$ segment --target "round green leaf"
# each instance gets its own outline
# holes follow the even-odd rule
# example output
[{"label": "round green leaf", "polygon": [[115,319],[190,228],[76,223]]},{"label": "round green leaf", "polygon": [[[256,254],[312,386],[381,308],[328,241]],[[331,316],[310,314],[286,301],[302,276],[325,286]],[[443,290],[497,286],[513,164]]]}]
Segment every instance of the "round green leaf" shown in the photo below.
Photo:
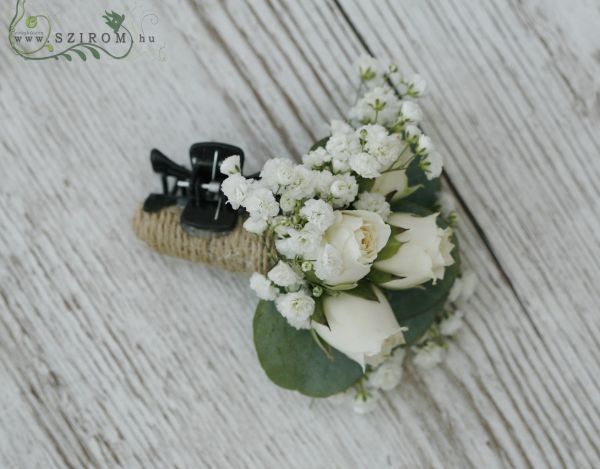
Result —
[{"label": "round green leaf", "polygon": [[298,391],[303,394],[314,397],[326,397],[343,391],[357,381],[363,374],[360,366],[333,348],[331,350],[331,360],[327,357],[307,330],[297,330],[290,326],[277,310],[273,302],[260,301],[257,307],[253,323],[254,333],[254,342],[260,363],[269,378],[276,384],[284,388]]}]

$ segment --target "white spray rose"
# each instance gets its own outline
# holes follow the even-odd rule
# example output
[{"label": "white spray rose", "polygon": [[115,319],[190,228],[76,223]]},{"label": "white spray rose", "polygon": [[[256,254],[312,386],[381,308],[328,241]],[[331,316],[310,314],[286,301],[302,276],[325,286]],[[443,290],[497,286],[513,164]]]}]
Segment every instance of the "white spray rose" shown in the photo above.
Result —
[{"label": "white spray rose", "polygon": [[232,155],[227,158],[221,163],[220,168],[221,173],[230,176],[230,175],[240,173],[241,171],[240,155]]},{"label": "white spray rose", "polygon": [[[321,279],[330,285],[352,284],[357,282],[369,273],[372,264],[381,250],[386,244],[390,236],[391,230],[378,214],[361,210],[336,211],[336,220],[323,236],[323,242],[335,247],[342,261],[342,267],[334,274]],[[323,248],[317,258],[317,263],[322,262],[323,256],[328,255],[327,250]]]},{"label": "white spray rose", "polygon": [[379,289],[373,287],[379,301],[371,301],[346,293],[342,293],[336,296],[325,296],[323,300],[324,311],[329,327],[313,322],[312,326],[321,338],[329,344],[356,362],[365,370],[366,364],[380,364],[382,355],[389,355],[393,348],[404,343],[403,328],[399,325],[391,308],[386,298]]},{"label": "white spray rose", "polygon": [[395,239],[402,244],[396,254],[389,258],[375,263],[375,269],[395,275],[400,278],[382,283],[382,287],[390,289],[406,289],[415,287],[430,280],[435,281],[444,277],[445,267],[452,265],[454,261],[451,252],[454,247],[450,239],[453,231],[449,228],[443,229],[437,226],[438,213],[425,217],[419,217],[406,213],[393,213],[388,219],[388,224],[404,229],[402,233],[395,235]]},{"label": "white spray rose", "polygon": [[275,300],[278,294],[278,290],[268,278],[263,275],[256,272],[251,275],[250,280],[250,286],[255,292],[259,298],[264,300],[271,301]]},{"label": "white spray rose", "polygon": [[283,294],[276,299],[276,306],[278,310],[286,319],[291,326],[297,329],[310,329],[310,316],[314,313],[315,303],[313,298],[302,291],[298,291],[298,292]]}]

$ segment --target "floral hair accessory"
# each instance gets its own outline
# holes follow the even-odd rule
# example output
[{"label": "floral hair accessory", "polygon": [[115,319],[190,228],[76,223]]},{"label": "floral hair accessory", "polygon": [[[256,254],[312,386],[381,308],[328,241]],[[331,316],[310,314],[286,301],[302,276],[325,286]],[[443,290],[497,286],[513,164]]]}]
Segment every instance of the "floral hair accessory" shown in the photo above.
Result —
[{"label": "floral hair accessory", "polygon": [[457,237],[455,213],[440,205],[442,157],[420,125],[423,114],[417,102],[427,88],[420,77],[405,78],[394,64],[386,66],[366,55],[356,63],[360,80],[358,98],[345,121],[332,120],[329,136],[316,143],[297,165],[289,159],[275,158],[268,160],[259,174],[249,178],[242,175],[243,155],[231,154],[217,162],[221,173],[216,189],[219,210],[241,212],[245,233],[263,247],[263,258],[250,277],[250,285],[260,299],[253,321],[255,347],[262,367],[275,384],[314,397],[330,397],[351,402],[357,412],[369,411],[380,392],[391,390],[401,382],[404,357],[411,356],[415,364],[426,369],[442,361],[447,339],[460,329],[463,313],[458,309],[474,291],[475,275],[462,271]]}]

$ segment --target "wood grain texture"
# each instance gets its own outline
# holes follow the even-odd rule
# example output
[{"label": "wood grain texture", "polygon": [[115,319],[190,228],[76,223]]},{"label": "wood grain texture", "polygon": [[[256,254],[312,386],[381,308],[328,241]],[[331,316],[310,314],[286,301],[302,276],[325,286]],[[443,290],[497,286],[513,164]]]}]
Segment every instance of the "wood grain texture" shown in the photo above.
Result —
[{"label": "wood grain texture", "polygon": [[[3,170],[0,191],[0,467],[375,467],[596,467],[600,464],[598,350],[598,233],[598,82],[598,7],[592,2],[483,2],[219,1],[178,0],[151,4],[167,37],[166,62],[147,60],[26,64],[0,46],[0,156]],[[426,100],[426,125],[445,152],[449,186],[459,199],[463,252],[482,280],[474,300],[465,309],[468,325],[451,345],[444,365],[424,373],[407,364],[401,389],[387,395],[379,410],[365,417],[273,387],[261,371],[252,346],[251,321],[254,299],[245,278],[153,254],[135,240],[128,225],[134,208],[157,183],[147,164],[147,153],[154,145],[183,163],[190,143],[210,137],[240,145],[249,152],[247,171],[256,171],[268,156],[297,157],[326,132],[325,120],[343,115],[353,98],[352,61],[366,47],[382,57],[391,57],[426,77],[432,89]],[[83,21],[112,3],[55,1],[67,21]],[[0,8],[6,26],[13,6],[4,2]]]}]

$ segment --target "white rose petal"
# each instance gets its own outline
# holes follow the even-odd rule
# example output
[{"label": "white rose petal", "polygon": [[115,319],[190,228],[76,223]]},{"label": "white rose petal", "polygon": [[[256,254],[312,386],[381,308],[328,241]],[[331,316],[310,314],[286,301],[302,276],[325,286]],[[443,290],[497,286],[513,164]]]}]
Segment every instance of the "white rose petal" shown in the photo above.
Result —
[{"label": "white rose petal", "polygon": [[391,200],[394,201],[398,200],[409,192],[408,179],[405,170],[396,170],[394,171],[390,171],[383,174],[379,177],[375,179],[374,184],[371,189],[371,192],[381,194],[385,197],[391,196]]},{"label": "white rose petal", "polygon": [[336,221],[324,234],[323,241],[336,247],[342,259],[343,265],[342,269],[338,275],[326,279],[327,284],[331,285],[350,284],[357,282],[369,273],[371,266],[378,254],[388,241],[391,231],[390,226],[386,224],[378,214],[362,210],[347,210],[336,213]]},{"label": "white rose petal", "polygon": [[290,293],[280,295],[276,300],[276,306],[279,311],[287,320],[290,325],[297,329],[310,329],[310,316],[314,313],[315,304],[314,299],[302,291]]},{"label": "white rose petal", "polygon": [[328,322],[328,326],[323,325],[313,322],[312,326],[322,339],[360,365],[364,369],[367,364],[371,364],[373,358],[377,358],[384,352],[390,353],[393,348],[404,343],[403,329],[399,325],[391,308],[386,298],[380,290],[374,287],[374,291],[380,302],[367,300],[347,293],[341,293],[336,296],[325,296],[323,300],[324,312]]},{"label": "white rose petal", "polygon": [[390,225],[404,229],[402,233],[395,236],[397,241],[402,243],[396,254],[389,258],[375,263],[376,269],[395,275],[398,279],[382,283],[382,287],[390,289],[405,289],[412,288],[431,280],[435,281],[444,277],[446,267],[452,265],[454,261],[451,252],[454,246],[450,239],[452,232],[451,228],[443,229],[438,227],[436,221],[439,214],[436,213],[426,217],[419,217],[406,213],[394,213],[387,219]]},{"label": "white rose petal", "polygon": [[220,168],[221,173],[230,176],[241,172],[240,155],[232,155],[227,158],[221,163]]},{"label": "white rose petal", "polygon": [[275,284],[282,287],[291,287],[299,284],[302,282],[302,278],[290,265],[283,261],[279,261],[277,265],[270,270],[267,275],[270,280]]},{"label": "white rose petal", "polygon": [[255,292],[259,298],[268,301],[274,301],[278,294],[278,290],[268,278],[263,275],[256,272],[251,275],[250,280],[250,286]]},{"label": "white rose petal", "polygon": [[342,257],[338,250],[332,244],[326,244],[321,250],[314,265],[316,274],[318,278],[326,282],[332,280],[334,281],[341,276],[344,266]]}]

